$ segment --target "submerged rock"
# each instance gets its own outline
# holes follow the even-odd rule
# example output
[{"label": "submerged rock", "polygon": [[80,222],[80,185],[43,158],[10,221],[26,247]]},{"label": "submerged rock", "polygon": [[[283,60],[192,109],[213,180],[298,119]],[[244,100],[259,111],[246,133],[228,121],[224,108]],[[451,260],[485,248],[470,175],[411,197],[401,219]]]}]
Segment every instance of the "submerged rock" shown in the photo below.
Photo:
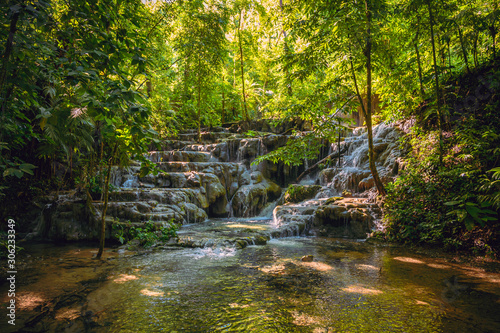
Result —
[{"label": "submerged rock", "polygon": [[314,256],[312,255],[306,255],[302,257],[301,260],[303,262],[312,262],[314,258]]}]

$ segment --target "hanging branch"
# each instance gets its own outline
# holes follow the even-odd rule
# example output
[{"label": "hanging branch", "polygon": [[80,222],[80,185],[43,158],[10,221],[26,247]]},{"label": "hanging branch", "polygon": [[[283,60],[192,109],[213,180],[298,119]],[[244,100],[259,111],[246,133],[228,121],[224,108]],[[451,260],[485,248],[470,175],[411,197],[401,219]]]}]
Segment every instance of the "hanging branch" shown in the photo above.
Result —
[{"label": "hanging branch", "polygon": [[340,147],[339,147],[338,151],[333,152],[323,159],[319,161],[309,168],[299,175],[295,181],[297,183],[301,181],[304,177],[312,172],[319,167],[319,165],[325,162],[330,159],[336,155],[340,156],[345,153],[346,153],[348,147],[344,147],[341,151]]}]

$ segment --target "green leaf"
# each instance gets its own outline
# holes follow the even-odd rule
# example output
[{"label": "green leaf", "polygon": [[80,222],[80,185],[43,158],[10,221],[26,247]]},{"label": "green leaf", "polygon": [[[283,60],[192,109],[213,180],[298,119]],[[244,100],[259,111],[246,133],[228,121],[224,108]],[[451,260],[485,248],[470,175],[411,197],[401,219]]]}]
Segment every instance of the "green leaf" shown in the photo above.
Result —
[{"label": "green leaf", "polygon": [[28,174],[33,175],[33,171],[32,170],[37,167],[31,164],[25,163],[26,164],[21,164],[19,167],[19,169],[23,172]]},{"label": "green leaf", "polygon": [[465,208],[470,215],[475,218],[477,218],[481,210],[477,207],[473,206],[466,206]]},{"label": "green leaf", "polygon": [[468,218],[464,220],[466,228],[469,232],[470,231],[475,227],[474,221]]},{"label": "green leaf", "polygon": [[5,170],[3,174],[4,177],[11,176],[16,176],[18,178],[22,178],[23,174],[23,171],[20,170],[15,168],[9,168]]},{"label": "green leaf", "polygon": [[142,166],[140,170],[139,178],[140,177],[145,177],[148,173],[149,175],[150,169],[148,166]]}]

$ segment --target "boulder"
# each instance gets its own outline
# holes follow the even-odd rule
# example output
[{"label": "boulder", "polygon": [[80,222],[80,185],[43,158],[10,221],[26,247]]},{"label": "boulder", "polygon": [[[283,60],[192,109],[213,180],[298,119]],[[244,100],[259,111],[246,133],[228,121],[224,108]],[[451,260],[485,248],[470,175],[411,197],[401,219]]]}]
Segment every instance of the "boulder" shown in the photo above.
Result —
[{"label": "boulder", "polygon": [[234,195],[232,201],[232,207],[234,216],[242,217],[255,216],[263,209],[268,202],[277,199],[281,194],[281,188],[276,184],[267,180],[263,180],[261,183],[241,186]]},{"label": "boulder", "polygon": [[314,198],[316,194],[323,188],[319,185],[299,185],[292,184],[288,188],[284,196],[284,203],[297,203],[309,199]]},{"label": "boulder", "polygon": [[219,179],[216,175],[210,173],[202,174],[202,184],[206,191],[206,195],[209,206],[209,214],[212,216],[226,216],[228,213],[227,204],[226,189],[221,183]]},{"label": "boulder", "polygon": [[303,262],[312,262],[314,258],[313,255],[306,255],[302,257],[301,260]]},{"label": "boulder", "polygon": [[335,198],[335,200],[328,200],[316,210],[314,218],[314,225],[319,231],[320,235],[334,237],[357,238],[366,238],[368,233],[370,233],[373,226],[373,222],[374,218],[368,208],[375,204],[365,203],[365,200],[357,200],[354,198],[347,198],[341,199]]}]

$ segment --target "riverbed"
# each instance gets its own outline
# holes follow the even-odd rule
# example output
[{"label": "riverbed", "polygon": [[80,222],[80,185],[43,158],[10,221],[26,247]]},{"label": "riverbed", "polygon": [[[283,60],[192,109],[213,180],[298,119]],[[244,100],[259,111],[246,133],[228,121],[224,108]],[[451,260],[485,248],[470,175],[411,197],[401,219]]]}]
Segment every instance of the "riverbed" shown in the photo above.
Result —
[{"label": "riverbed", "polygon": [[[500,332],[500,276],[497,263],[467,264],[452,256],[433,252],[352,240],[312,237],[291,237],[271,240],[265,245],[251,245],[241,249],[230,247],[187,248],[169,247],[138,253],[116,248],[107,248],[103,261],[92,260],[96,249],[87,245],[64,245],[38,244],[29,246],[18,256],[24,256],[18,273],[16,326],[8,325],[5,316],[0,325],[1,332],[269,332]],[[2,309],[7,305],[7,284],[2,284]],[[312,261],[302,261],[303,256],[312,256]]]}]

